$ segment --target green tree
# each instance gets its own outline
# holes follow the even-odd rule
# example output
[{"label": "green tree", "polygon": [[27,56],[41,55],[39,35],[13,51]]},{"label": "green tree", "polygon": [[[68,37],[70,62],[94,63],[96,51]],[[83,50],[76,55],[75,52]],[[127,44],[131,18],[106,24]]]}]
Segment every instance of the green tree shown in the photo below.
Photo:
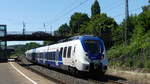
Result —
[{"label": "green tree", "polygon": [[143,11],[145,11],[150,10],[150,4],[150,0],[148,1],[149,5],[144,6],[142,7]]},{"label": "green tree", "polygon": [[55,35],[60,36],[67,36],[70,32],[71,30],[69,26],[65,23],[66,24],[62,24],[58,29],[58,30],[55,31]]},{"label": "green tree", "polygon": [[[119,40],[123,39],[120,37],[123,32],[124,32],[125,21],[123,21],[119,27],[117,27],[113,32],[112,30],[113,36],[113,40],[115,41],[116,45],[112,46],[107,52],[108,58],[110,58],[110,65],[121,67],[123,66],[123,67],[140,68],[146,68],[150,69],[150,50],[150,5],[148,5],[143,7],[143,11],[138,15],[133,15],[129,16],[128,23],[128,40],[129,40],[127,45],[125,47]],[[149,0],[149,4],[150,2],[150,0]],[[119,46],[118,44],[119,42]]]},{"label": "green tree", "polygon": [[116,26],[117,28],[117,25],[113,18],[107,17],[107,15],[105,14],[99,14],[97,15],[92,17],[90,21],[83,25],[82,26],[80,32],[81,30],[81,34],[90,34],[98,36],[104,39],[105,43],[106,43],[106,47],[109,48],[112,44],[112,31]]},{"label": "green tree", "polygon": [[44,41],[44,43],[42,44],[46,45],[50,45],[55,43],[57,42],[51,41]]},{"label": "green tree", "polygon": [[146,33],[149,29],[150,31],[150,10],[146,11],[143,11],[138,17],[138,24],[142,26],[144,29]]},{"label": "green tree", "polygon": [[95,1],[91,8],[91,15],[94,16],[98,14],[100,14],[100,6],[98,0],[95,0]]},{"label": "green tree", "polygon": [[80,32],[79,30],[80,30],[82,24],[83,24],[89,21],[89,18],[87,14],[79,13],[74,13],[71,17],[70,24],[69,22],[71,30],[71,34],[76,34]]},{"label": "green tree", "polygon": [[35,48],[40,47],[40,44],[39,44],[35,42],[30,42],[32,43],[28,43],[27,42],[26,47],[27,50]]},{"label": "green tree", "polygon": [[[127,42],[129,43],[130,40],[136,25],[137,23],[138,25],[138,20],[137,15],[131,15],[130,17],[129,15],[127,26]],[[125,28],[126,20],[122,20],[124,21],[120,24],[120,26],[123,30],[122,35],[123,33],[123,37],[121,38],[124,38],[124,34]]]},{"label": "green tree", "polygon": [[144,28],[140,25],[136,25],[136,27],[133,34],[132,39],[137,42],[139,42],[140,39],[141,41],[141,39],[144,34]]},{"label": "green tree", "polygon": [[123,31],[124,33],[124,28],[120,26],[115,27],[112,31],[112,40],[114,44],[114,45],[118,45],[123,43],[124,41],[124,36]]}]

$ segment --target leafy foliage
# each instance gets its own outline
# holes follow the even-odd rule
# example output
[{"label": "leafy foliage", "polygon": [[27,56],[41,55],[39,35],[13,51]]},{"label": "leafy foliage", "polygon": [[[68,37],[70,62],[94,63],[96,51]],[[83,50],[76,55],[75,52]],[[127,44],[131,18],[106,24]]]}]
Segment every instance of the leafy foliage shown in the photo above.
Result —
[{"label": "leafy foliage", "polygon": [[[110,60],[110,65],[114,66],[123,67],[140,68],[149,68],[150,70],[150,52],[149,54],[150,50],[150,28],[149,30],[150,24],[149,26],[150,22],[150,18],[149,20],[150,15],[148,14],[150,14],[150,10],[145,10],[137,16],[131,16],[130,16],[131,24],[129,26],[133,27],[133,34],[132,32],[130,38],[127,39],[131,41],[129,43],[128,45],[124,45],[120,43],[119,45],[116,45],[111,48],[107,53]],[[131,18],[132,17],[132,20]],[[118,43],[118,40],[117,41]]]},{"label": "leafy foliage", "polygon": [[[138,22],[138,20],[137,15],[132,15],[130,16],[129,16],[128,21],[127,25],[128,23],[127,28],[127,42],[129,43],[131,38],[136,25]],[[120,25],[120,26],[122,30],[123,31],[119,31],[122,32],[122,38],[126,37],[125,36],[125,31],[124,33],[125,29],[126,20],[124,20]],[[123,41],[125,40],[124,38]],[[119,40],[119,39],[118,38],[118,40]]]},{"label": "leafy foliage", "polygon": [[71,28],[65,23],[66,24],[61,25],[58,30],[55,31],[55,35],[58,36],[65,36],[69,34],[71,30]]},{"label": "leafy foliage", "polygon": [[89,21],[89,16],[88,18],[87,14],[78,13],[74,13],[71,17],[70,23],[71,33],[72,34],[79,33],[81,31],[79,31],[81,27],[81,25]]},{"label": "leafy foliage", "polygon": [[33,42],[29,43],[25,44],[27,45],[18,45],[8,46],[10,47],[14,49],[16,49],[14,50],[16,51],[9,56],[15,58],[13,57],[17,58],[15,57],[22,58],[24,56],[24,52],[25,52],[30,49],[36,48],[42,46],[40,44]]},{"label": "leafy foliage", "polygon": [[102,40],[103,38],[106,44],[107,48],[111,46],[112,45],[111,41],[112,43],[112,32],[117,26],[116,22],[111,18],[106,16],[108,15],[105,14],[99,14],[97,15],[92,17],[90,21],[83,25],[82,26],[80,32],[82,34],[90,34],[98,36],[102,38]]},{"label": "leafy foliage", "polygon": [[146,33],[149,29],[150,31],[150,10],[145,10],[147,11],[144,11],[139,15],[138,20],[138,24],[140,24],[144,29]]},{"label": "leafy foliage", "polygon": [[44,41],[43,45],[50,45],[56,43],[53,41]]},{"label": "leafy foliage", "polygon": [[91,15],[94,16],[98,14],[100,14],[100,6],[98,0],[95,0],[95,1],[91,8]]},{"label": "leafy foliage", "polygon": [[26,44],[26,49],[28,50],[39,47],[41,46],[37,43],[33,42],[29,43]]}]

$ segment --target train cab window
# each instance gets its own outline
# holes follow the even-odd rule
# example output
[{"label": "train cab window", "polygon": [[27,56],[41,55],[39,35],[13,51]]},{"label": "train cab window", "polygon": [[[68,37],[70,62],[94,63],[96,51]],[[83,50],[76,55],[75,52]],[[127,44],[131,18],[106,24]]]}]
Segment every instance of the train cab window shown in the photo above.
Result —
[{"label": "train cab window", "polygon": [[95,53],[99,53],[100,49],[100,44],[98,40],[85,40],[84,42],[86,50],[88,51],[86,52]]},{"label": "train cab window", "polygon": [[67,58],[70,58],[71,56],[71,51],[72,47],[70,45],[68,48]]},{"label": "train cab window", "polygon": [[67,57],[66,56],[67,47],[64,48],[63,57]]}]

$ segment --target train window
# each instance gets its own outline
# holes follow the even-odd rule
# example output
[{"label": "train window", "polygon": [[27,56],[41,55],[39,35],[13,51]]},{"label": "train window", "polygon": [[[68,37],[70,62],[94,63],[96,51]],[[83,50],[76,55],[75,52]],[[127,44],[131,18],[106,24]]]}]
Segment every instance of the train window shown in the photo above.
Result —
[{"label": "train window", "polygon": [[67,46],[66,48],[65,46],[64,50],[63,57],[66,57]]},{"label": "train window", "polygon": [[40,58],[42,58],[42,53],[40,53]]},{"label": "train window", "polygon": [[46,56],[46,52],[43,52],[43,57],[45,60]]},{"label": "train window", "polygon": [[39,52],[39,58],[41,58],[41,54]]},{"label": "train window", "polygon": [[62,54],[63,48],[60,48],[60,51],[59,58],[63,57],[62,56]]},{"label": "train window", "polygon": [[48,55],[46,51],[45,53],[45,59],[49,58],[48,57]]},{"label": "train window", "polygon": [[55,60],[55,52],[52,52],[52,60]]},{"label": "train window", "polygon": [[51,52],[48,52],[48,60],[51,60],[52,54],[51,56]]},{"label": "train window", "polygon": [[46,55],[44,51],[42,55],[44,56],[42,57],[44,60],[46,56],[44,55]]},{"label": "train window", "polygon": [[70,58],[71,56],[71,48],[73,47],[69,46],[68,49],[67,58]]}]

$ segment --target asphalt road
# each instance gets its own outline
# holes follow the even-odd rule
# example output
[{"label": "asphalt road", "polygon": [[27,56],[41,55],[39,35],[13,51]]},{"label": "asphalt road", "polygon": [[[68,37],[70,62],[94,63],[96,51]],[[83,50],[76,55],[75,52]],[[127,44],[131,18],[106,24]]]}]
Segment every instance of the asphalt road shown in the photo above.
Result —
[{"label": "asphalt road", "polygon": [[10,63],[0,63],[0,84],[55,84],[55,83],[49,80],[34,73],[28,70],[27,70],[19,65],[13,62],[8,62]]}]

